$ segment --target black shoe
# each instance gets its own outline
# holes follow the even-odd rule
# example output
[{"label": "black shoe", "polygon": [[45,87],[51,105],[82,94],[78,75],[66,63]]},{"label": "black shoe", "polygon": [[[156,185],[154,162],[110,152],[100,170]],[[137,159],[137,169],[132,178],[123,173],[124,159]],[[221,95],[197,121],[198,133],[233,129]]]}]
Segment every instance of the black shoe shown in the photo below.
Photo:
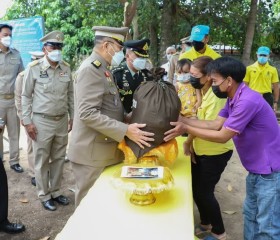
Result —
[{"label": "black shoe", "polygon": [[36,186],[36,181],[35,177],[32,177],[31,180],[31,184],[34,186]]},{"label": "black shoe", "polygon": [[11,223],[8,221],[5,222],[0,224],[0,231],[13,234],[20,233],[24,231],[25,231],[25,226],[23,224],[17,223]]},{"label": "black shoe", "polygon": [[56,209],[56,207],[52,199],[49,199],[49,200],[42,202],[42,204],[46,210],[53,211],[57,210]]},{"label": "black shoe", "polygon": [[62,205],[68,205],[69,203],[69,199],[66,197],[62,195],[59,196],[55,198],[53,198],[53,200]]},{"label": "black shoe", "polygon": [[15,165],[11,165],[10,168],[14,170],[14,171],[18,173],[22,173],[24,171],[22,167],[18,164],[13,164]]}]

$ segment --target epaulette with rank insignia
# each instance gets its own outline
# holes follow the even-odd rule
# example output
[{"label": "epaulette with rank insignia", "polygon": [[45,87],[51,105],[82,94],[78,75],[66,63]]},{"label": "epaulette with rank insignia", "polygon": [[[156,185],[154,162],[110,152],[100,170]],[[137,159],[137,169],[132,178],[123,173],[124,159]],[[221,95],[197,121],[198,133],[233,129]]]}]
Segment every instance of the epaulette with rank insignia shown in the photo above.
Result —
[{"label": "epaulette with rank insignia", "polygon": [[39,60],[34,60],[36,61],[33,61],[30,63],[29,64],[30,67],[32,67],[38,64],[39,62]]},{"label": "epaulette with rank insignia", "polygon": [[97,68],[98,68],[103,64],[100,62],[101,61],[95,60],[92,62],[90,63]]},{"label": "epaulette with rank insignia", "polygon": [[63,64],[69,67],[70,67],[70,64],[64,61],[62,61]]}]

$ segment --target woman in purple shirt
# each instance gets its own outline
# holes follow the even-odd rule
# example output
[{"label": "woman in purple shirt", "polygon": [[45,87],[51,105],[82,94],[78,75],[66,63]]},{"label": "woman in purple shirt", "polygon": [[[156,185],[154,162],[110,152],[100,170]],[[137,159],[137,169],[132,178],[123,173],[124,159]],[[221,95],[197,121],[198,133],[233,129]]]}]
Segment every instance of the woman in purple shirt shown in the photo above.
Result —
[{"label": "woman in purple shirt", "polygon": [[213,81],[212,88],[217,97],[224,98],[228,98],[225,107],[220,112],[216,120],[210,121],[205,121],[189,119],[180,119],[179,122],[170,124],[176,127],[166,133],[166,141],[187,132],[200,138],[210,141],[224,143],[232,137],[241,161],[243,165],[249,173],[246,180],[246,197],[243,208],[244,218],[244,240],[280,240],[280,129],[274,112],[260,94],[252,90],[242,82],[246,72],[245,66],[239,61],[229,57],[222,57],[211,62],[208,66],[208,73]]}]

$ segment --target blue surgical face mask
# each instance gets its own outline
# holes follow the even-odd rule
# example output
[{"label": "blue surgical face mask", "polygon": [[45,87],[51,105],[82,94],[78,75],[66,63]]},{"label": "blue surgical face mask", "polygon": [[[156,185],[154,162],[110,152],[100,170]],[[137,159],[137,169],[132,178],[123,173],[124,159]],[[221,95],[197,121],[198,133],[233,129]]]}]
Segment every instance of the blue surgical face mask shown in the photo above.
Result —
[{"label": "blue surgical face mask", "polygon": [[259,64],[263,65],[267,63],[268,61],[268,57],[259,56],[258,59]]},{"label": "blue surgical face mask", "polygon": [[190,73],[184,73],[182,74],[178,74],[177,79],[180,83],[186,83],[190,81],[190,75],[191,77]]},{"label": "blue surgical face mask", "polygon": [[185,49],[185,52],[189,51],[192,47],[191,46],[187,46]]},{"label": "blue surgical face mask", "polygon": [[139,71],[140,70],[141,70],[145,69],[147,60],[144,58],[138,58],[134,59],[132,63],[134,68]]},{"label": "blue surgical face mask", "polygon": [[117,66],[122,62],[124,58],[124,54],[122,50],[118,51],[120,52],[115,52],[114,48],[111,46],[112,47],[115,54],[113,56],[108,52],[112,57],[111,64],[111,66]]}]

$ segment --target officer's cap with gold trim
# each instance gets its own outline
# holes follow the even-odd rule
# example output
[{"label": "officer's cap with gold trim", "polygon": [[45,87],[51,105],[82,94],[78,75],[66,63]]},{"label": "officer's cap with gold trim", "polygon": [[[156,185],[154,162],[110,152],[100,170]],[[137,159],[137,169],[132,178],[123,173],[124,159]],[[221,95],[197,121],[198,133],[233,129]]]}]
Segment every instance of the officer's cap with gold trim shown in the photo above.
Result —
[{"label": "officer's cap with gold trim", "polygon": [[148,50],[149,50],[150,40],[148,39],[144,39],[142,40],[131,40],[124,42],[124,45],[126,49],[129,49],[133,51],[136,55],[140,57],[147,58],[149,57]]},{"label": "officer's cap with gold trim", "polygon": [[112,38],[117,41],[120,45],[123,45],[123,43],[128,31],[128,27],[124,27],[118,28],[114,27],[102,26],[95,26],[91,29],[94,31],[95,31],[95,36],[100,36]]},{"label": "officer's cap with gold trim", "polygon": [[55,43],[62,44],[64,39],[64,34],[62,32],[58,31],[53,31],[47,34],[39,40],[42,42],[45,43]]}]

